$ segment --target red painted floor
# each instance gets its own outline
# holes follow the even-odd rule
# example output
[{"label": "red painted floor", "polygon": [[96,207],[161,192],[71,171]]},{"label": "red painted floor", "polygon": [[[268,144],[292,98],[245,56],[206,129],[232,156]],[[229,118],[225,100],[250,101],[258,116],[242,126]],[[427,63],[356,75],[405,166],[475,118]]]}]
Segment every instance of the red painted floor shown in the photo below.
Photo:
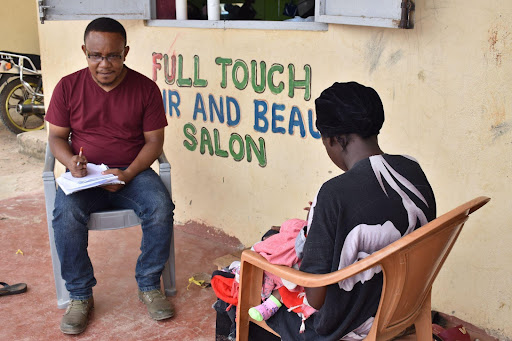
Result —
[{"label": "red painted floor", "polygon": [[[29,340],[187,340],[215,340],[215,312],[210,306],[217,300],[211,288],[202,289],[193,284],[188,287],[190,277],[196,273],[212,273],[215,268],[213,260],[236,250],[239,245],[235,239],[219,234],[214,235],[204,226],[192,224],[175,228],[177,296],[169,299],[176,307],[176,316],[170,320],[157,322],[148,317],[145,306],[138,301],[134,270],[139,251],[141,232],[139,226],[115,231],[94,231],[90,233],[89,250],[98,283],[94,290],[95,308],[91,316],[89,325],[85,332],[77,336],[63,335],[58,328],[63,311],[57,308],[50,254],[43,192],[37,192],[0,201],[0,281],[12,284],[23,282],[28,285],[28,291],[23,294],[0,297],[0,340],[18,341]],[[454,317],[444,315],[448,320],[448,327],[462,323],[470,333],[472,340],[498,340],[485,334],[482,330]],[[415,336],[407,336],[398,340],[416,340]],[[229,244],[221,243],[227,240]]]},{"label": "red painted floor", "polygon": [[204,272],[211,274],[216,269],[213,263],[214,259],[234,251],[235,245],[220,244],[218,237],[198,236],[187,232],[190,227],[177,227],[175,231],[177,296],[169,299],[176,307],[176,317],[162,322],[153,321],[147,314],[146,308],[138,299],[134,270],[139,251],[141,233],[140,226],[112,231],[94,231],[90,233],[89,250],[98,283],[94,289],[95,308],[91,316],[89,325],[85,332],[78,336],[65,336],[58,329],[63,310],[57,309],[49,245],[43,193],[34,193],[0,201],[0,281],[12,284],[23,282],[27,284],[29,290],[23,294],[0,297],[0,340],[67,340],[71,338],[84,340],[215,340],[215,312],[211,306],[217,300],[211,287],[203,289],[193,284],[187,289],[189,279],[193,274]]}]

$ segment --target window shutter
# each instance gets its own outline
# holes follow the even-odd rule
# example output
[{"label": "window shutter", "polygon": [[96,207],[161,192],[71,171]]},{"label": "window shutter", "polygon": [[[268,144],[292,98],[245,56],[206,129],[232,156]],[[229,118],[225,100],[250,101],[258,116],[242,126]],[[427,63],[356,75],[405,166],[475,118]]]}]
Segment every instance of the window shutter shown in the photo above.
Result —
[{"label": "window shutter", "polygon": [[328,23],[370,26],[397,28],[412,28],[412,24],[411,15],[414,8],[414,2],[410,0],[316,0],[315,7],[315,21]]},{"label": "window shutter", "polygon": [[98,17],[105,16],[117,19],[143,19],[147,20],[152,19],[155,8],[154,0],[38,0],[39,8],[39,15],[41,23],[47,20],[90,20]]}]

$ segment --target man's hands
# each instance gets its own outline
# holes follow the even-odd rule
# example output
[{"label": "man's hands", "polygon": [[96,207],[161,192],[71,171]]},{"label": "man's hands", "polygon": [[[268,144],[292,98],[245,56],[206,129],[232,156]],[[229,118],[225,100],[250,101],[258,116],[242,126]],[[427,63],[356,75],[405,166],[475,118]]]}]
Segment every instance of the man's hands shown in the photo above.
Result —
[{"label": "man's hands", "polygon": [[[104,171],[103,174],[113,174],[117,176],[120,181],[128,182],[135,178],[136,175],[149,168],[162,152],[163,148],[164,134],[164,128],[162,128],[157,130],[145,132],[144,133],[145,144],[133,162],[124,170],[114,168]],[[117,191],[123,187],[123,185],[107,185],[102,187],[109,191],[113,192]]]},{"label": "man's hands", "polygon": [[87,175],[87,158],[83,155],[74,155],[68,141],[70,133],[70,127],[60,127],[49,123],[49,129],[48,142],[52,152],[56,159],[64,165],[70,172],[73,177],[83,177]]},{"label": "man's hands", "polygon": [[73,155],[69,160],[69,162],[67,162],[66,167],[70,171],[72,176],[77,178],[86,176],[87,174],[87,158],[83,155]]},{"label": "man's hands", "polygon": [[[119,181],[123,181],[123,182],[127,183],[132,180],[135,176],[131,174],[131,172],[127,169],[123,171],[123,170],[115,168],[101,172],[103,173],[101,174],[112,174],[117,176]],[[121,184],[112,184],[114,185],[110,185],[100,186],[104,189],[111,192],[115,192],[121,189],[125,185]]]},{"label": "man's hands", "polygon": [[[83,177],[87,175],[87,159],[83,156],[75,155],[71,157],[68,167],[73,177]],[[135,177],[128,170],[124,170],[113,168],[102,172],[102,174],[112,174],[117,176],[119,181],[127,183]],[[113,184],[109,185],[100,186],[104,189],[111,192],[115,192],[123,188],[124,184]]]},{"label": "man's hands", "polygon": [[[149,168],[162,152],[163,148],[164,134],[164,128],[152,131],[144,132],[145,143],[141,150],[135,159],[126,170],[122,170],[113,168],[105,171],[103,174],[113,174],[118,176],[119,180],[127,183],[133,179],[139,173]],[[48,142],[53,153],[57,160],[64,164],[74,177],[83,177],[87,175],[87,158],[83,155],[74,155],[68,141],[70,131],[70,127],[60,127],[49,123],[49,131]],[[102,187],[109,191],[113,192],[117,191],[123,187],[123,185],[107,185]],[[88,153],[85,148],[83,154]]]}]

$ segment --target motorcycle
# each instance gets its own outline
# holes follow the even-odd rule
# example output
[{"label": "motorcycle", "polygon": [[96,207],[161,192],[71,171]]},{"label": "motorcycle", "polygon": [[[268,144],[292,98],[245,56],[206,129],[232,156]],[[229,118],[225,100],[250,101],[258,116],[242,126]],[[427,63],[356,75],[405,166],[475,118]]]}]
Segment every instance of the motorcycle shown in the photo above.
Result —
[{"label": "motorcycle", "polygon": [[16,134],[29,131],[38,130],[44,128],[44,118],[45,112],[40,57],[37,55],[24,55],[0,51],[0,119],[9,130]]}]

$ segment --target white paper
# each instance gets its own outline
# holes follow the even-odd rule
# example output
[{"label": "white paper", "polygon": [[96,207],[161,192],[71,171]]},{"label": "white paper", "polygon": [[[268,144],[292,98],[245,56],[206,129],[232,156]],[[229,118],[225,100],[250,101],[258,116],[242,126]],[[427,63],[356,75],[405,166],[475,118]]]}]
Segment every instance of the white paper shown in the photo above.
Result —
[{"label": "white paper", "polygon": [[112,174],[103,174],[101,173],[109,168],[105,164],[98,165],[91,163],[87,163],[87,175],[84,177],[73,177],[70,172],[66,172],[56,179],[59,186],[67,196],[75,192],[94,187],[113,184],[124,184],[124,182],[118,180],[118,177]]}]

